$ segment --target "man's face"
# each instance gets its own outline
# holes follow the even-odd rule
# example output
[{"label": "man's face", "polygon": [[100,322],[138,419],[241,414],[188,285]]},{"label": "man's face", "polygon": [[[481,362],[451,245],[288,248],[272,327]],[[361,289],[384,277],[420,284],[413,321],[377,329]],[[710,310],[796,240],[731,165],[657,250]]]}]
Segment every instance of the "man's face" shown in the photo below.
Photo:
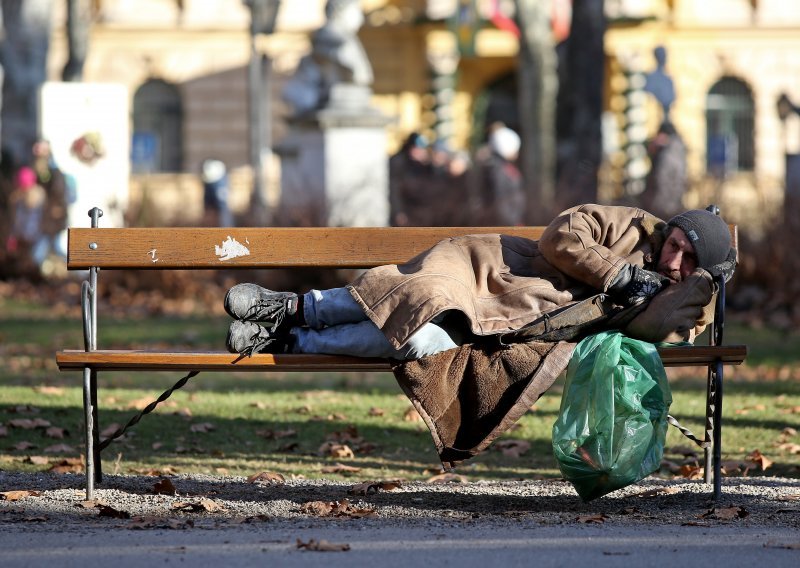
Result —
[{"label": "man's face", "polygon": [[657,268],[657,271],[668,278],[674,283],[679,282],[696,270],[697,266],[697,259],[694,248],[684,231],[676,227],[672,227],[661,250]]}]

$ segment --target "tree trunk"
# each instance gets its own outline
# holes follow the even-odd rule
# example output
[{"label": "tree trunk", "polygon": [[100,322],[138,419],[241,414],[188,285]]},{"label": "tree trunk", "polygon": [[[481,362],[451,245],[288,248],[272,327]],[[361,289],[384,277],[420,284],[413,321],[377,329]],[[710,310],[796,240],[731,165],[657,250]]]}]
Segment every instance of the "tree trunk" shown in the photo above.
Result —
[{"label": "tree trunk", "polygon": [[550,2],[541,0],[516,0],[517,19],[521,35],[518,59],[518,106],[520,121],[520,134],[522,142],[520,159],[523,178],[526,187],[527,203],[527,219],[530,224],[542,224],[551,219],[554,212],[554,199],[556,156],[556,133],[555,128],[556,100],[558,88],[557,64],[550,23]]},{"label": "tree trunk", "polygon": [[561,208],[597,201],[598,172],[602,157],[602,140],[601,127],[604,72],[604,36],[606,25],[603,0],[574,0],[570,33],[563,62],[565,70],[559,95],[559,138],[560,150],[558,190],[558,203]]},{"label": "tree trunk", "polygon": [[53,0],[3,0],[3,31],[0,46],[0,64],[5,72],[2,90],[2,147],[9,152],[11,159],[17,164],[27,161],[30,157],[32,145],[37,136],[37,105],[39,89],[46,79],[46,66],[51,28]]},{"label": "tree trunk", "polygon": [[91,20],[91,9],[90,0],[67,0],[67,27],[68,49],[68,60],[62,72],[62,80],[67,81],[81,81],[83,77],[83,68],[88,50],[89,32]]}]

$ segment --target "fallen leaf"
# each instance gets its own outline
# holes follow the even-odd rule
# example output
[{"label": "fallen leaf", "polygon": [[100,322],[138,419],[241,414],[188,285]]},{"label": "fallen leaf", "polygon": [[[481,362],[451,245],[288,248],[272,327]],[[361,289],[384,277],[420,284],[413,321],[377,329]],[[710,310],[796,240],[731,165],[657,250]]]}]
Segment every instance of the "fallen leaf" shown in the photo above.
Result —
[{"label": "fallen leaf", "polygon": [[262,482],[272,484],[281,484],[285,483],[285,478],[282,474],[273,472],[268,472],[264,471],[250,476],[247,478],[247,482],[250,483]]},{"label": "fallen leaf", "polygon": [[0,492],[0,500],[12,501],[16,501],[24,499],[28,497],[37,496],[41,495],[41,492],[37,491],[27,490],[11,490],[13,491]]},{"label": "fallen leaf", "polygon": [[691,480],[696,480],[704,478],[704,468],[699,466],[684,465],[679,468],[678,474],[682,477]]},{"label": "fallen leaf", "polygon": [[30,449],[36,448],[37,446],[27,441],[20,441],[12,447],[12,448],[16,450],[23,451]]},{"label": "fallen leaf", "polygon": [[405,412],[403,416],[403,420],[407,422],[418,422],[423,420],[420,415],[414,407],[409,407]]},{"label": "fallen leaf", "polygon": [[322,444],[318,450],[318,455],[344,459],[356,457],[353,451],[348,445],[329,441],[327,441]]},{"label": "fallen leaf", "polygon": [[721,462],[721,468],[724,475],[729,475],[735,472],[741,472],[745,470],[745,468],[741,462],[733,460],[726,460]]},{"label": "fallen leaf", "polygon": [[85,500],[75,504],[76,508],[77,507],[88,509],[93,509],[100,505],[108,506],[105,501],[97,499],[92,500]]},{"label": "fallen leaf", "polygon": [[212,423],[205,422],[203,423],[195,423],[190,426],[190,431],[197,433],[206,433],[212,431],[216,429]]},{"label": "fallen leaf", "polygon": [[210,499],[202,498],[196,502],[176,502],[171,505],[171,509],[186,512],[216,512],[224,509],[224,507],[218,503]]},{"label": "fallen leaf", "polygon": [[257,401],[249,404],[250,407],[253,407],[259,409],[265,409],[268,407],[267,404],[261,401]]},{"label": "fallen leaf", "polygon": [[178,473],[177,469],[171,466],[165,466],[164,468],[158,469],[136,469],[132,470],[132,472],[140,475],[154,477],[159,477],[167,475],[174,475]]},{"label": "fallen leaf", "polygon": [[300,512],[304,514],[318,516],[328,516],[333,509],[334,505],[334,502],[318,501],[310,501],[312,502],[307,502],[300,507]]},{"label": "fallen leaf", "polygon": [[161,442],[154,442],[151,446],[152,449],[154,450],[158,450],[163,447],[164,444]]},{"label": "fallen leaf", "polygon": [[138,410],[142,410],[146,407],[151,403],[154,402],[150,397],[143,397],[129,402],[126,408]]},{"label": "fallen leaf", "polygon": [[121,429],[121,425],[117,423],[111,423],[105,427],[100,433],[100,437],[104,439],[110,438],[114,436],[117,432],[117,431]]},{"label": "fallen leaf", "polygon": [[797,431],[795,428],[791,427],[785,427],[782,431],[781,433],[783,436],[792,437],[797,435]]},{"label": "fallen leaf", "polygon": [[526,441],[510,439],[511,440],[501,440],[495,443],[496,448],[500,450],[505,457],[519,458],[527,452],[530,448],[530,443]]},{"label": "fallen leaf", "polygon": [[344,474],[351,473],[356,473],[361,471],[360,467],[349,466],[340,463],[336,463],[335,465],[323,467],[321,470],[322,473],[340,473]]},{"label": "fallen leaf", "polygon": [[299,443],[295,442],[289,442],[278,447],[277,450],[278,452],[289,453],[296,452],[299,448]]},{"label": "fallen leaf", "polygon": [[67,430],[63,428],[51,426],[45,430],[44,436],[55,439],[61,439],[65,438],[68,434]]},{"label": "fallen leaf", "polygon": [[40,409],[31,405],[17,405],[17,406],[6,408],[7,413],[26,414],[37,414],[41,412]]},{"label": "fallen leaf", "polygon": [[131,519],[128,528],[134,530],[140,530],[154,528],[160,528],[180,530],[194,527],[194,521],[191,519],[184,519],[168,518],[152,516],[138,516]]},{"label": "fallen leaf", "polygon": [[8,433],[8,429],[4,426],[0,425],[0,437],[7,437]]},{"label": "fallen leaf", "polygon": [[443,473],[433,476],[426,481],[429,483],[468,483],[466,476],[458,474],[447,472],[449,473]]},{"label": "fallen leaf", "polygon": [[392,480],[390,481],[368,481],[357,484],[348,489],[347,493],[351,495],[363,495],[365,496],[372,493],[376,493],[380,491],[391,491],[400,488],[403,484],[398,480]]},{"label": "fallen leaf", "polygon": [[762,472],[770,467],[774,462],[765,456],[757,449],[752,452],[746,456],[746,459],[754,463],[760,467]]},{"label": "fallen leaf", "polygon": [[605,514],[595,514],[593,515],[589,515],[579,516],[575,521],[579,523],[590,524],[601,524],[605,522],[608,518]]},{"label": "fallen leaf", "polygon": [[789,550],[800,550],[800,541],[795,543],[776,543],[771,541],[764,544],[764,548],[788,549]]},{"label": "fallen leaf", "polygon": [[313,501],[303,504],[300,508],[300,513],[322,517],[340,517],[359,518],[375,516],[375,509],[354,507],[346,498],[339,501],[333,501],[329,502],[323,501]]},{"label": "fallen leaf", "polygon": [[700,516],[700,518],[709,518],[721,520],[732,520],[738,518],[744,518],[750,515],[743,507],[732,506],[719,509],[713,508]]},{"label": "fallen leaf", "polygon": [[64,393],[64,389],[60,387],[46,386],[38,386],[33,388],[33,390],[38,393],[51,396],[62,396]]},{"label": "fallen leaf", "polygon": [[29,456],[23,461],[36,465],[46,465],[50,463],[50,458],[43,456]]},{"label": "fallen leaf", "polygon": [[48,470],[55,473],[80,473],[84,471],[84,468],[82,458],[66,458],[55,464]]},{"label": "fallen leaf", "polygon": [[50,422],[41,418],[31,419],[14,419],[9,421],[7,425],[12,427],[21,429],[30,430],[38,428],[46,428],[51,426]]},{"label": "fallen leaf", "polygon": [[129,519],[131,514],[126,511],[116,509],[110,506],[103,504],[99,504],[95,507],[99,510],[98,516],[103,517],[115,518],[120,519]]},{"label": "fallen leaf", "polygon": [[379,417],[384,416],[385,412],[383,409],[376,407],[371,407],[368,412],[368,415],[371,416]]},{"label": "fallen leaf", "polygon": [[245,517],[235,517],[229,520],[233,524],[251,524],[257,522],[265,522],[273,520],[269,515],[261,514],[262,515],[257,515]]},{"label": "fallen leaf", "polygon": [[71,446],[61,443],[63,444],[58,444],[46,447],[42,450],[46,453],[60,453],[69,454],[76,453],[76,449]]},{"label": "fallen leaf", "polygon": [[277,430],[268,429],[264,430],[257,430],[255,434],[266,439],[272,439],[274,440],[291,437],[297,437],[297,431],[293,429],[281,430]]},{"label": "fallen leaf", "polygon": [[331,543],[326,540],[322,539],[318,541],[311,539],[307,542],[303,542],[298,538],[296,545],[298,549],[303,549],[313,551],[331,552],[350,551],[350,545],[345,543],[341,544]]},{"label": "fallen leaf", "polygon": [[171,480],[167,478],[163,478],[154,484],[153,489],[154,494],[163,495],[177,495],[177,490]]},{"label": "fallen leaf", "polygon": [[326,440],[346,444],[359,444],[363,442],[363,438],[360,436],[356,427],[351,425],[342,431],[334,431],[326,436]]},{"label": "fallen leaf", "polygon": [[23,522],[46,522],[50,519],[46,516],[26,516],[28,517],[24,517],[20,520]]}]

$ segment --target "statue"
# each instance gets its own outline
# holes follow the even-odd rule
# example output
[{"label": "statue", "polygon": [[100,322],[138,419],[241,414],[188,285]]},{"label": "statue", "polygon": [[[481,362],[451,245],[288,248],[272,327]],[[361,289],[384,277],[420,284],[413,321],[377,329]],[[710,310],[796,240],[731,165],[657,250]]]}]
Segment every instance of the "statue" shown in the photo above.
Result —
[{"label": "statue", "polygon": [[645,90],[653,95],[661,106],[663,111],[663,115],[662,122],[668,122],[670,109],[676,98],[673,81],[665,71],[667,54],[666,50],[663,46],[659,46],[654,49],[653,53],[657,65],[656,70],[647,74],[646,79]]},{"label": "statue", "polygon": [[369,88],[373,79],[372,69],[362,45],[356,34],[365,21],[358,0],[328,0],[325,8],[326,24],[312,35],[312,50],[310,54],[302,58],[295,74],[288,82],[283,92],[283,98],[292,105],[295,117],[338,103],[336,95],[332,92],[340,85],[356,87],[345,90],[351,99],[355,94],[359,102],[365,105],[370,93]]}]

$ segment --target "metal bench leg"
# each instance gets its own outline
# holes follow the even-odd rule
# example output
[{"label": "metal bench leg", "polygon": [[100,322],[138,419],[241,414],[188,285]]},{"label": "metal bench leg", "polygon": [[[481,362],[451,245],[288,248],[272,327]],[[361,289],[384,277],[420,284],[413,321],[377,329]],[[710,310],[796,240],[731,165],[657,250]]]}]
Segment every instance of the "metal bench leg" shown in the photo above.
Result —
[{"label": "metal bench leg", "polygon": [[712,438],[714,431],[715,419],[714,415],[715,389],[714,368],[710,364],[707,369],[707,388],[706,411],[706,417],[703,441],[704,457],[704,483],[712,483]]},{"label": "metal bench leg", "polygon": [[94,478],[96,483],[101,483],[103,475],[102,470],[102,466],[100,440],[99,407],[97,399],[97,370],[92,370],[90,376],[90,394],[92,406],[92,432],[94,459]]},{"label": "metal bench leg", "polygon": [[92,401],[92,370],[86,366],[83,375],[83,390],[85,433],[86,486],[86,500],[91,500],[93,496],[95,477],[95,430],[94,417],[96,415]]},{"label": "metal bench leg", "polygon": [[722,398],[723,364],[719,359],[716,363],[716,371],[714,374],[714,387],[715,391],[714,410],[713,455],[714,463],[714,500],[718,501],[721,495],[721,440]]}]

